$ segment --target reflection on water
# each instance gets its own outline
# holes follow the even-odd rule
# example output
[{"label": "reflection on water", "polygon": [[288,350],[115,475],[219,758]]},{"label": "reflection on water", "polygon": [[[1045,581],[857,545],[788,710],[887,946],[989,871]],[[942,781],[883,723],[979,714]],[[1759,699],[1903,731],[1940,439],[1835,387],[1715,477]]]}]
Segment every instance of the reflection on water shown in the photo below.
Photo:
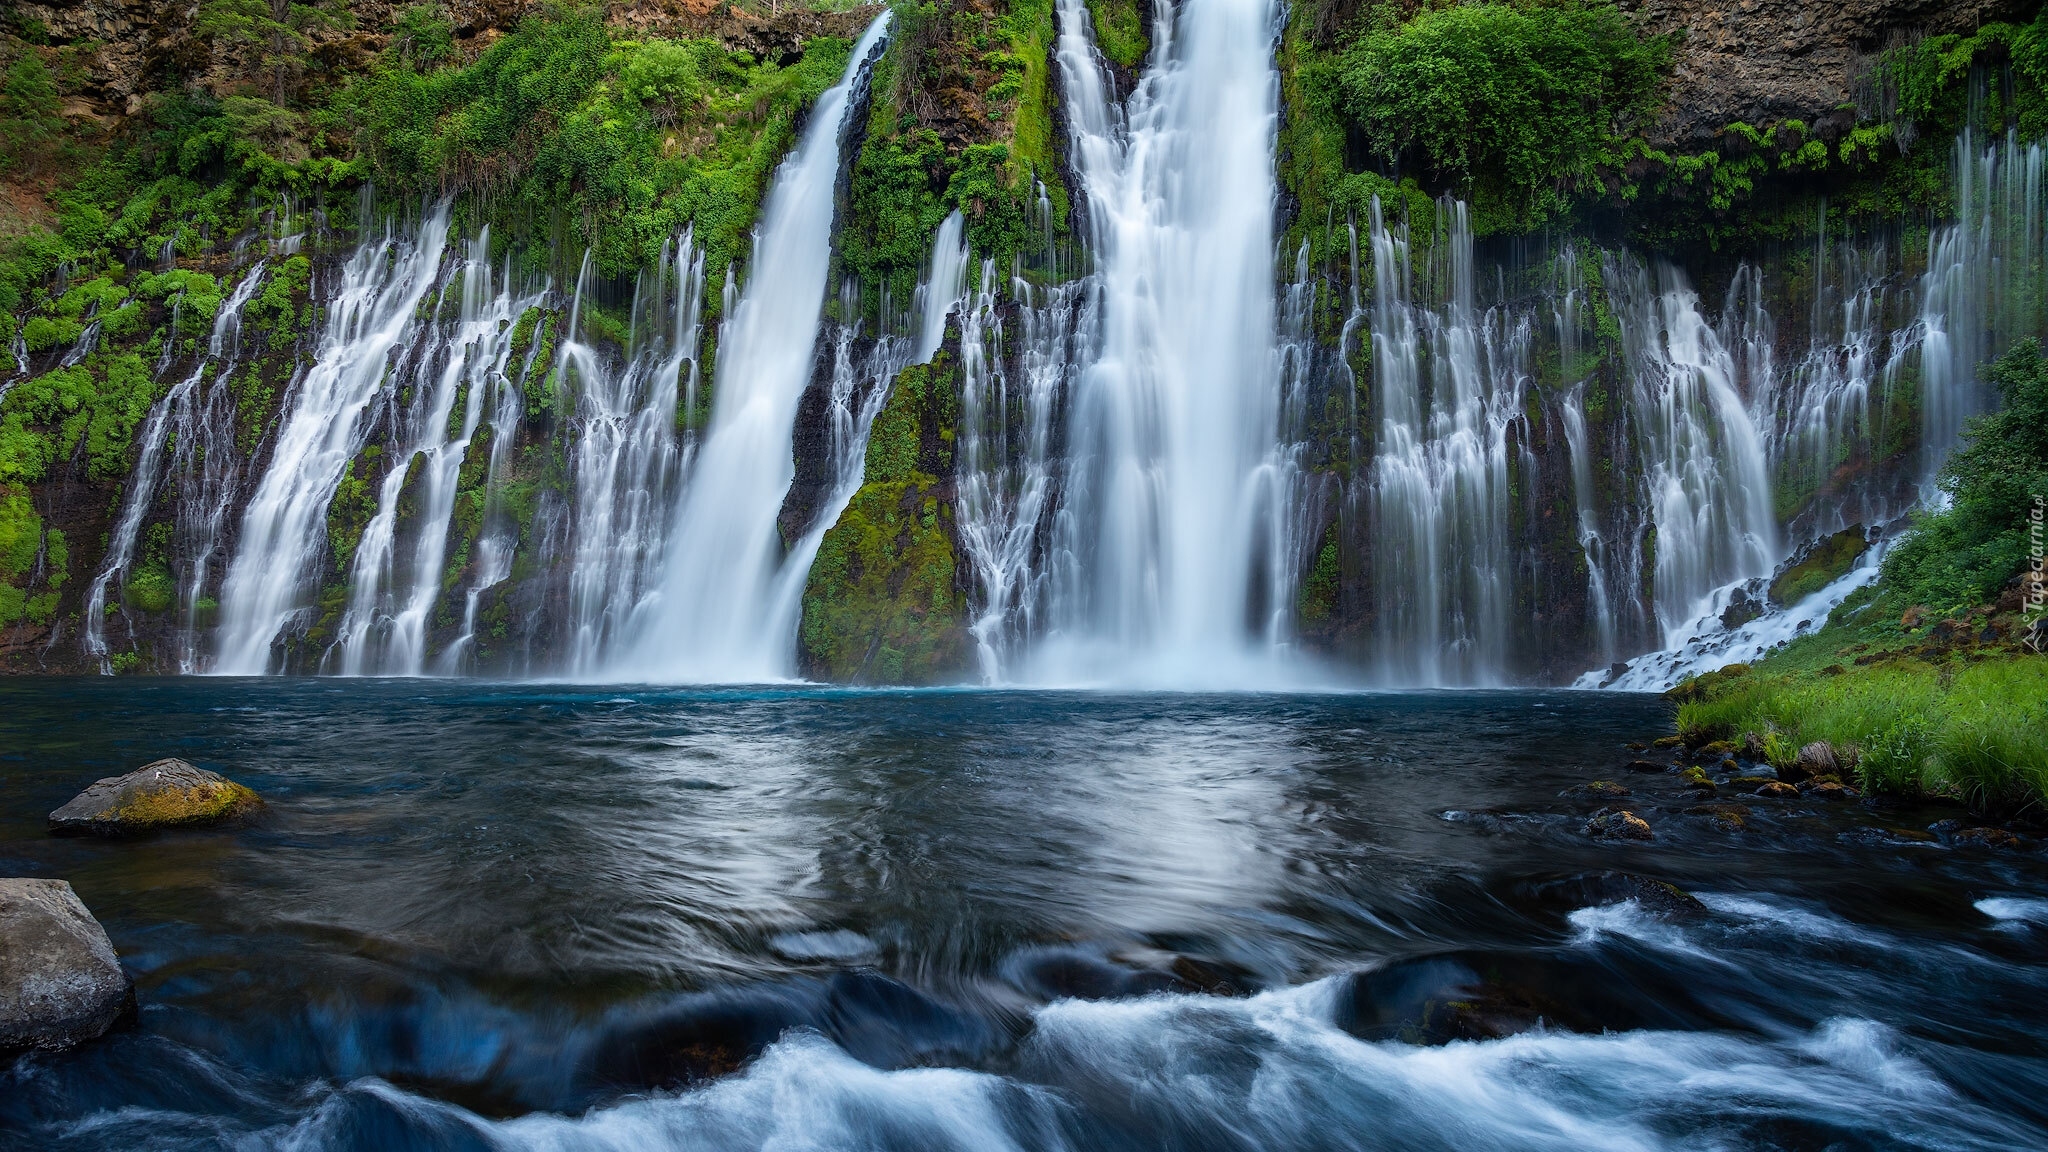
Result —
[{"label": "reflection on water", "polygon": [[[758,690],[625,692],[475,683],[94,681],[0,684],[0,873],[67,877],[112,934],[145,1007],[138,1027],[67,1055],[26,1055],[0,1074],[0,1146],[88,1148],[1476,1148],[2023,1147],[2048,1145],[2048,863],[2040,856],[1873,844],[1855,830],[1927,814],[1789,808],[1737,835],[1661,811],[1649,846],[1588,841],[1563,788],[1618,770],[1628,741],[1669,723],[1656,699],[1556,693],[1221,696]],[[93,778],[177,754],[251,784],[270,804],[251,826],[121,843],[49,839],[42,817]],[[1657,876],[1701,894],[1696,913],[1603,898],[1579,875],[1616,869]],[[1457,979],[1508,989],[1470,1019],[1389,1030],[1373,1022],[1461,995]]]}]

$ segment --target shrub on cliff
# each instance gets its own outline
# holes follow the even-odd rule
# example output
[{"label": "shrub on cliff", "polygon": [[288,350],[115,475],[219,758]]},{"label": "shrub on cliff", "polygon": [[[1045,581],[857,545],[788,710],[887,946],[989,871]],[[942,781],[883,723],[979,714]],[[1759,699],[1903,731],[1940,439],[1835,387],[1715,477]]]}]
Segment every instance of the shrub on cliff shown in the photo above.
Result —
[{"label": "shrub on cliff", "polygon": [[1387,160],[1414,163],[1474,202],[1480,232],[1532,228],[1569,211],[1575,194],[1598,189],[1600,169],[1619,167],[1634,127],[1656,110],[1671,52],[1663,39],[1641,40],[1612,5],[1569,3],[1539,8],[1478,3],[1422,12],[1404,24],[1369,31],[1344,51],[1340,75],[1343,107],[1371,149]]},{"label": "shrub on cliff", "polygon": [[1941,615],[1989,600],[2028,561],[2029,523],[2036,497],[2048,501],[2048,360],[2034,341],[2021,342],[1987,369],[1986,378],[2000,391],[2003,406],[1966,424],[1963,441],[1942,471],[1940,485],[1952,500],[1948,508],[1921,518],[1884,560],[1880,593],[1887,605],[1924,605]]}]

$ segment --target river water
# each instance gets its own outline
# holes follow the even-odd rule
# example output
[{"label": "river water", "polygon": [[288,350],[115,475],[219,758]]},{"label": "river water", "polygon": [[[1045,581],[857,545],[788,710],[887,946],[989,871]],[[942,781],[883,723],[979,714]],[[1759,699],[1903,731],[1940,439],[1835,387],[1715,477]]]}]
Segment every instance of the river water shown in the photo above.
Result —
[{"label": "river water", "polygon": [[[1527,692],[1234,696],[740,689],[683,691],[402,681],[18,680],[0,686],[0,874],[66,877],[106,926],[139,991],[136,1025],[69,1053],[24,1055],[0,1070],[0,1148],[577,1149],[2015,1149],[2048,1143],[2048,856],[1917,840],[1908,834],[1954,812],[1753,800],[1744,832],[1695,814],[1666,775],[1624,774],[1628,741],[1668,730],[1668,706],[1648,696]],[[248,826],[115,843],[47,838],[42,819],[86,782],[175,754],[253,785],[269,806]],[[1657,837],[1644,845],[1594,841],[1580,831],[1592,805],[1559,794],[1594,777],[1623,780]],[[1689,905],[1615,871],[1674,882],[1703,903]]]}]

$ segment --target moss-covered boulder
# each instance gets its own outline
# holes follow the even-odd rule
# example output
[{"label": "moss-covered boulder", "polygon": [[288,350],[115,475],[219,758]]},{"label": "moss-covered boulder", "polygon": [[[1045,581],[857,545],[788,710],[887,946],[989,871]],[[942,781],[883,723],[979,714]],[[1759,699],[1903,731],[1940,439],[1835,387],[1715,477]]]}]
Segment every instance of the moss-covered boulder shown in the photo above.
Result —
[{"label": "moss-covered boulder", "polygon": [[967,671],[973,653],[954,506],[953,447],[958,408],[958,376],[950,345],[927,364],[903,369],[870,437],[862,486],[823,539],[806,584],[799,638],[800,662],[805,675],[839,682],[924,684],[957,679]]},{"label": "moss-covered boulder", "polygon": [[209,825],[244,816],[261,806],[260,798],[249,788],[179,759],[167,757],[126,775],[100,779],[48,816],[49,831],[57,835],[128,836],[165,828]]},{"label": "moss-covered boulder", "polygon": [[1847,573],[1870,547],[1864,530],[1859,524],[1828,537],[1814,545],[1773,579],[1769,591],[1770,601],[1779,606],[1790,606],[1823,589]]}]

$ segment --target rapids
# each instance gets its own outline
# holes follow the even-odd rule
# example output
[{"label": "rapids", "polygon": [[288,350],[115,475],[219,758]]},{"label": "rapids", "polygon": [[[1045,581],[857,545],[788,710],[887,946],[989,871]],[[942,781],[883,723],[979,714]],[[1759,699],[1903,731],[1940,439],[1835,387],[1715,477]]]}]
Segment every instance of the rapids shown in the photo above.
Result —
[{"label": "rapids", "polygon": [[[1506,692],[1305,696],[601,689],[460,682],[93,679],[0,684],[0,872],[67,877],[107,928],[139,991],[136,1024],[67,1054],[29,1054],[0,1069],[0,1147],[28,1149],[1519,1149],[2012,1149],[2048,1143],[2048,924],[2043,856],[1906,838],[1947,811],[1753,800],[1749,831],[1727,832],[1630,774],[1657,840],[1643,845],[1590,841],[1565,787],[1619,771],[1629,740],[1663,726],[1664,706],[1642,695]],[[90,779],[176,753],[255,786],[269,806],[254,824],[129,842],[50,839],[40,817]],[[1449,1038],[1425,1021],[1433,990],[1477,978],[1504,983],[1529,1015],[1513,1035]],[[1670,881],[1698,894],[1695,910],[1601,876],[1614,869]]]}]

